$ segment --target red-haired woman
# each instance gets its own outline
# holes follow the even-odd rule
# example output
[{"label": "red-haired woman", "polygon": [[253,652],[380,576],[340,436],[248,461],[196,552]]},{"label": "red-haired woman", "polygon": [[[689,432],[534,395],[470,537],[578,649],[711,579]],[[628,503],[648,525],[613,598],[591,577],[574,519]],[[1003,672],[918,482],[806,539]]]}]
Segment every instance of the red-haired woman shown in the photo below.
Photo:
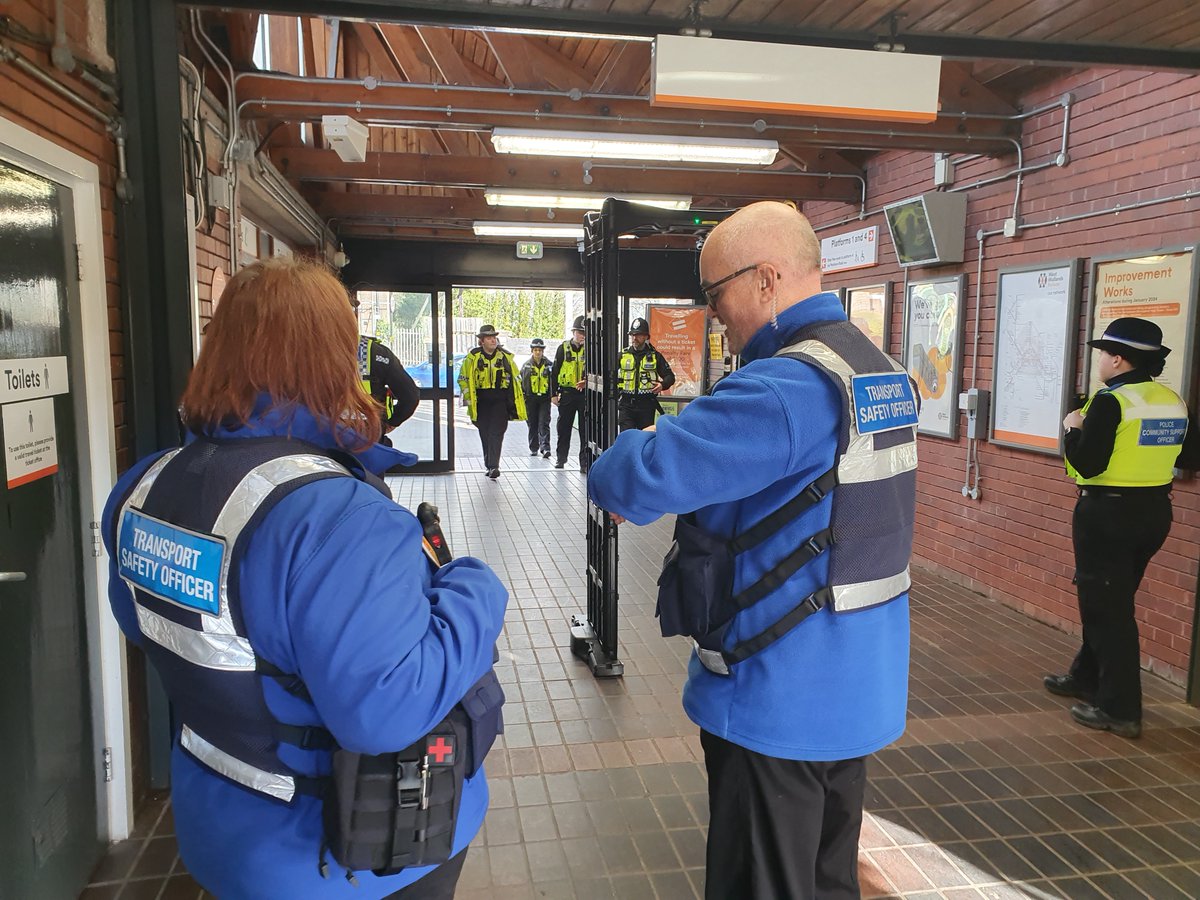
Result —
[{"label": "red-haired woman", "polygon": [[488,791],[480,764],[498,730],[502,694],[492,673],[493,645],[502,625],[508,592],[483,562],[463,557],[436,569],[422,552],[422,527],[373,474],[413,458],[377,444],[380,409],[361,388],[357,365],[358,330],[344,287],[321,265],[277,258],[247,267],[229,281],[181,403],[190,438],[183,448],[144,458],[120,479],[105,510],[105,538],[112,560],[109,598],[126,636],[144,650],[162,677],[174,708],[173,806],[181,858],[196,880],[221,899],[452,897],[468,844],[483,823]]}]

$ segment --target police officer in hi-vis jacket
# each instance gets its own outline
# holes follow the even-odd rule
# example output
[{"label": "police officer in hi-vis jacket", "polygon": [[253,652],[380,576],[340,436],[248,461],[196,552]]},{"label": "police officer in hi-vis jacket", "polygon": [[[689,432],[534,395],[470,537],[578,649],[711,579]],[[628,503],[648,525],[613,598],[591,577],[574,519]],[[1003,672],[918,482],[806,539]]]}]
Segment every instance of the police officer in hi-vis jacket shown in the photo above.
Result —
[{"label": "police officer in hi-vis jacket", "polygon": [[644,428],[654,423],[656,412],[660,409],[658,395],[672,387],[676,379],[666,359],[649,341],[649,327],[645,318],[634,318],[629,329],[630,345],[624,348],[619,356],[615,382],[617,391],[618,431]]},{"label": "police officer in hi-vis jacket", "polygon": [[1127,317],[1113,320],[1100,339],[1088,342],[1098,353],[1096,363],[1103,385],[1083,408],[1064,417],[1066,468],[1080,487],[1072,524],[1075,561],[1075,580],[1083,632],[1081,646],[1067,674],[1045,676],[1044,686],[1052,693],[1082,700],[1069,710],[1075,722],[1133,739],[1140,735],[1142,715],[1139,636],[1135,613],[1135,595],[1149,562],[1167,538],[1172,519],[1170,493],[1175,467],[1196,469],[1198,445],[1189,426],[1187,409],[1177,392],[1153,380],[1162,373],[1170,349],[1162,345],[1161,328],[1146,319]]},{"label": "police officer in hi-vis jacket", "polygon": [[519,374],[512,354],[499,346],[499,335],[493,325],[484,324],[477,335],[480,345],[468,352],[460,371],[458,382],[462,391],[463,403],[480,434],[487,477],[495,479],[500,475],[499,465],[504,437],[510,420],[525,420],[526,412]]},{"label": "police officer in hi-vis jacket", "polygon": [[552,403],[558,407],[559,414],[557,428],[556,460],[555,468],[564,469],[570,450],[571,435],[575,421],[578,416],[581,432],[579,458],[580,470],[585,471],[585,458],[582,433],[585,377],[585,341],[584,316],[577,316],[573,323],[571,339],[559,345],[554,364],[551,383]]},{"label": "police officer in hi-vis jacket", "polygon": [[531,341],[531,357],[521,369],[521,383],[526,405],[530,455],[535,456],[540,452],[545,459],[550,459],[550,432],[551,388],[553,365],[544,353],[545,343],[540,337]]}]

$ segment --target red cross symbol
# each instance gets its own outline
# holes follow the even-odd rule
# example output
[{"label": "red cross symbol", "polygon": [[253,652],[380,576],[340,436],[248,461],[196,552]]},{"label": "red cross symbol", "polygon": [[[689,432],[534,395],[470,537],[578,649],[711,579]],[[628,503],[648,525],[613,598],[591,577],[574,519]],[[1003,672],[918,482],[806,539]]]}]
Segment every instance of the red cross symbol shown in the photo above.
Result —
[{"label": "red cross symbol", "polygon": [[446,739],[442,736],[438,736],[436,742],[432,743],[427,746],[427,756],[431,757],[434,764],[452,764],[454,756],[455,750],[453,742],[447,743]]}]

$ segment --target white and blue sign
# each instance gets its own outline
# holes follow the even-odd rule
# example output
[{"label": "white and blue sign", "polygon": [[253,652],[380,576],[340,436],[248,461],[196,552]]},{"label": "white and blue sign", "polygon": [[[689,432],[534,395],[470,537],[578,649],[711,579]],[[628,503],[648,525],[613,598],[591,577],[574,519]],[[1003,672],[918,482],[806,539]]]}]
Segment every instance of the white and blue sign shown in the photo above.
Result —
[{"label": "white and blue sign", "polygon": [[1164,418],[1162,419],[1142,419],[1138,443],[1142,446],[1169,446],[1182,445],[1186,431],[1188,422],[1186,418]]},{"label": "white and blue sign", "polygon": [[863,435],[884,432],[917,425],[918,420],[918,404],[907,373],[894,372],[852,376],[851,381],[854,416],[857,432]]},{"label": "white and blue sign", "polygon": [[117,546],[117,562],[120,576],[133,585],[155,596],[194,611],[216,616],[220,615],[220,580],[227,545],[221,539],[192,532],[135,511],[130,510],[121,517]]}]

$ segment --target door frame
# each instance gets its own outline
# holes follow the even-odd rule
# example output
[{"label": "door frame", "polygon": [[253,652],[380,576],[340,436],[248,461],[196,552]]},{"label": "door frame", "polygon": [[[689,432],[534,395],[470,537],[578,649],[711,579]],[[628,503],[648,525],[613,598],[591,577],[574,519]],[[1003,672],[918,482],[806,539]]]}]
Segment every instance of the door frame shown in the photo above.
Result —
[{"label": "door frame", "polygon": [[[76,417],[81,491],[78,537],[82,563],[94,745],[99,838],[104,842],[127,838],[132,826],[133,789],[129,764],[130,729],[124,641],[107,601],[109,559],[101,543],[98,525],[103,507],[116,479],[115,432],[100,180],[97,165],[0,115],[0,158],[71,190],[79,259],[79,309],[69,309],[72,337],[70,379]],[[110,781],[106,779],[102,755],[106,747],[111,753]]]}]

